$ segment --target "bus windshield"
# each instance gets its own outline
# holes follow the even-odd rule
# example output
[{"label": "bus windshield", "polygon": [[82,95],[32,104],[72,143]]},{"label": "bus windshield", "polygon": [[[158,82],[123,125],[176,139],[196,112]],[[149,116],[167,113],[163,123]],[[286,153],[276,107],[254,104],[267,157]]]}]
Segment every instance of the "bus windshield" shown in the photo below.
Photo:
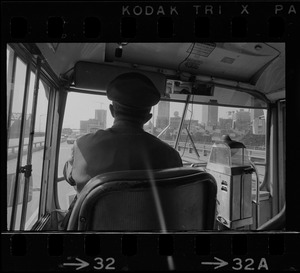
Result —
[{"label": "bus windshield", "polygon": [[[210,154],[211,148],[214,142],[220,141],[223,135],[228,135],[234,140],[242,142],[248,150],[252,160],[260,163],[258,167],[260,183],[264,182],[266,157],[265,146],[267,109],[243,108],[195,104],[191,100],[184,114],[185,103],[164,100],[160,102],[152,108],[152,118],[145,124],[143,129],[147,132],[157,137],[171,146],[176,148],[182,158],[184,165],[198,164],[200,166],[205,167]],[[90,94],[71,92],[68,96],[62,129],[57,178],[63,177],[63,170],[65,162],[69,159],[73,145],[76,139],[81,136],[88,133],[92,133],[100,129],[104,130],[112,126],[114,120],[109,111],[109,105],[111,102],[106,96],[97,94]],[[67,183],[58,183],[58,195],[61,208],[67,209],[76,194],[75,190]]]}]

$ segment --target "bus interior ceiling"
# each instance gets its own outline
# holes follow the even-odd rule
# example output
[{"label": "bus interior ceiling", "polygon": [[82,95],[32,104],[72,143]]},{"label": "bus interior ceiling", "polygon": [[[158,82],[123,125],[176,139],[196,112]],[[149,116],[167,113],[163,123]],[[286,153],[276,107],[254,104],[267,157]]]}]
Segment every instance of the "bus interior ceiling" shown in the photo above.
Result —
[{"label": "bus interior ceiling", "polygon": [[[198,80],[205,83],[210,83],[228,86],[232,88],[251,90],[263,94],[268,101],[275,101],[285,97],[285,47],[284,43],[164,43],[124,43],[120,44],[114,43],[38,43],[37,45],[47,62],[58,77],[67,76],[67,72],[73,69],[77,62],[81,61],[125,67],[132,69],[139,70],[163,73],[169,79],[180,80],[184,82],[188,82]],[[121,48],[121,53],[119,56],[115,51]]]}]

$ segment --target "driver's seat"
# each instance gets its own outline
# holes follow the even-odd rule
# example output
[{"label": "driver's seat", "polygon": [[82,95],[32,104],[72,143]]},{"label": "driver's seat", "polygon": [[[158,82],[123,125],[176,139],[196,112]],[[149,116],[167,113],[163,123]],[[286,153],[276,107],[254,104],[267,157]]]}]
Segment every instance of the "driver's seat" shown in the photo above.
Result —
[{"label": "driver's seat", "polygon": [[216,182],[212,175],[194,168],[187,167],[151,171],[147,170],[127,171],[121,171],[99,175],[90,180],[80,194],[73,208],[68,225],[67,230],[78,231],[153,231],[159,232],[164,230],[171,231],[188,231],[211,230],[214,228],[217,187]]}]

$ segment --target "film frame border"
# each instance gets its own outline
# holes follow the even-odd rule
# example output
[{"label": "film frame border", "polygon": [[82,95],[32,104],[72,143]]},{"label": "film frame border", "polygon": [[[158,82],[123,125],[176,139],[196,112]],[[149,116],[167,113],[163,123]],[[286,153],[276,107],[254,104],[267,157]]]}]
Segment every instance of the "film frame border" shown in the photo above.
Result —
[{"label": "film frame border", "polygon": [[[91,2],[93,7],[85,8],[90,16],[83,15],[79,8],[71,11],[68,2],[53,3],[31,2],[20,2],[13,9],[10,2],[2,2],[2,47],[8,42],[49,42],[72,42],[137,41],[141,42],[154,41],[165,42],[216,41],[257,41],[286,42],[287,64],[287,90],[299,89],[299,77],[296,81],[294,76],[299,74],[299,64],[294,60],[300,57],[297,51],[299,44],[297,37],[300,27],[299,17],[300,5],[299,1],[283,2],[222,2],[218,1],[206,2],[202,1],[172,2],[123,2],[116,1],[112,2]],[[287,187],[287,195],[292,198],[287,201],[287,231],[269,232],[204,232],[192,234],[150,234],[140,233],[134,234],[98,233],[59,233],[5,232],[2,224],[2,260],[6,266],[1,269],[22,271],[27,264],[33,270],[68,270],[62,264],[75,262],[75,256],[89,262],[89,268],[94,265],[94,270],[113,270],[104,268],[99,269],[101,260],[93,260],[93,258],[115,258],[115,269],[120,270],[144,269],[150,265],[154,269],[164,270],[173,269],[168,261],[172,256],[175,270],[198,270],[229,269],[233,270],[250,269],[266,269],[262,258],[266,256],[266,263],[269,270],[299,270],[300,266],[298,259],[300,242],[299,225],[294,221],[298,214],[296,209],[291,209],[297,202],[292,189]],[[207,8],[207,14],[200,12],[200,5],[211,5],[213,13],[209,14],[211,8]],[[295,115],[289,108],[295,106],[299,98],[296,94],[295,101],[289,102],[288,114]],[[287,163],[287,178],[294,179],[288,174],[294,171]],[[101,242],[99,250],[93,244],[93,240]],[[299,161],[291,152],[287,151],[292,160]],[[76,7],[82,7],[86,3],[74,2]],[[146,12],[146,5],[155,7],[152,15],[150,7]],[[6,190],[2,184],[2,198]],[[218,259],[229,263],[224,265]],[[163,12],[160,6],[167,7]],[[2,63],[2,72],[6,65]],[[208,262],[203,265],[200,260]],[[206,27],[201,29],[201,23]],[[287,99],[292,98],[287,93]],[[2,213],[2,220],[6,221]],[[75,268],[70,266],[70,271]],[[198,14],[194,14],[198,8]],[[295,137],[288,140],[296,140]],[[210,31],[205,30],[208,26]]]},{"label": "film frame border", "polygon": [[[206,1],[165,1],[161,2],[157,1],[142,2],[136,1],[111,1],[89,2],[93,4],[93,8],[85,7],[88,14],[82,13],[79,5],[87,5],[82,2],[42,2],[37,1],[18,3],[19,8],[10,6],[9,14],[3,14],[6,19],[3,23],[2,32],[11,42],[34,42],[38,38],[39,42],[78,42],[83,40],[87,42],[104,41],[134,41],[145,42],[154,40],[159,42],[178,41],[191,41],[191,39],[209,41],[225,41],[229,39],[233,42],[242,40],[255,39],[259,40],[266,39],[271,42],[278,42],[286,39],[291,40],[296,40],[295,34],[299,23],[297,19],[298,0],[289,2],[258,2],[254,3],[245,1],[238,2]],[[8,7],[10,0],[1,6]],[[73,9],[67,4],[73,3]],[[259,4],[259,9],[255,8]]]}]

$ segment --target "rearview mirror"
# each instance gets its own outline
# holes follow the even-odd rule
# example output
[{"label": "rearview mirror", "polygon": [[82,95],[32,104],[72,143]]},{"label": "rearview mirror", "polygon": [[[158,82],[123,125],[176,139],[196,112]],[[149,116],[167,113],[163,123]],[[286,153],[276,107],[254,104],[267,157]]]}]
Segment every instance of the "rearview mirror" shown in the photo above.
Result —
[{"label": "rearview mirror", "polygon": [[185,82],[174,80],[167,80],[167,83],[166,94],[188,94],[204,96],[213,96],[214,94],[214,85],[212,84],[197,82],[197,81],[193,83],[191,82]]}]

